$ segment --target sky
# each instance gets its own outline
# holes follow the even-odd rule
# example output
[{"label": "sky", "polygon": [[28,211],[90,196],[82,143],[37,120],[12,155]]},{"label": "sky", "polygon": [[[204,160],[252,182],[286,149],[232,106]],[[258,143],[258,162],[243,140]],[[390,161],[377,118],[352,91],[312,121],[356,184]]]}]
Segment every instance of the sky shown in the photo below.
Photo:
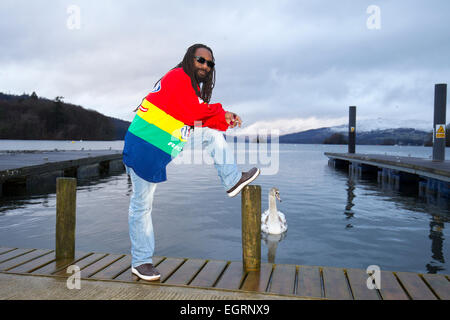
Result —
[{"label": "sky", "polygon": [[1,0],[0,8],[0,92],[15,94],[36,92],[39,97],[53,98],[63,95],[64,101],[130,122],[134,116],[133,110],[151,90],[155,82],[181,61],[188,46],[201,42],[212,48],[216,63],[216,83],[211,102],[221,102],[225,110],[237,113],[243,120],[243,127],[236,132],[263,129],[277,129],[285,133],[348,123],[349,106],[357,106],[357,120],[423,122],[433,126],[434,86],[438,83],[447,83],[450,78],[450,0],[348,0],[198,1],[136,1],[93,1]]}]

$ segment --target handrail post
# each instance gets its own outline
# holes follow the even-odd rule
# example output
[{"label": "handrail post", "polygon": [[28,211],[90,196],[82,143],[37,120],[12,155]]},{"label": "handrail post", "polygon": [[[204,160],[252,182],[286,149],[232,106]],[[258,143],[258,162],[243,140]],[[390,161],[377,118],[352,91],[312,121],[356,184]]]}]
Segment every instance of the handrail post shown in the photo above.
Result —
[{"label": "handrail post", "polygon": [[74,178],[68,178],[65,177],[56,179],[56,228],[55,255],[57,260],[74,258],[75,254],[75,236],[76,214],[76,190],[77,180]]},{"label": "handrail post", "polygon": [[242,209],[242,238],[243,260],[243,265],[244,271],[256,271],[260,270],[261,258],[261,186],[257,185],[249,185],[243,188],[241,197]]}]

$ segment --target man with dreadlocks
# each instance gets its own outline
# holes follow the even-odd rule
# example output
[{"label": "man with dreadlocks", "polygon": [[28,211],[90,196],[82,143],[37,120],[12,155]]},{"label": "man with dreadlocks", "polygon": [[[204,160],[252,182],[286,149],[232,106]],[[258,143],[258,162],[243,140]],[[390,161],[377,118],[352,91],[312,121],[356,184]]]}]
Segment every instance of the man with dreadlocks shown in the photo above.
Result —
[{"label": "man with dreadlocks", "polygon": [[160,278],[159,271],[151,264],[154,250],[154,235],[151,214],[154,194],[157,184],[166,180],[166,167],[171,160],[179,154],[190,135],[191,129],[200,122],[202,127],[201,134],[202,145],[212,157],[221,182],[229,197],[234,197],[260,174],[259,168],[253,168],[247,172],[241,172],[237,169],[232,152],[228,147],[222,132],[242,124],[241,118],[234,113],[225,111],[219,103],[209,104],[215,82],[215,64],[212,50],[205,45],[197,44],[189,47],[182,61],[159,80],[137,109],[137,113],[126,134],[123,155],[123,161],[132,182],[133,191],[130,201],[128,222],[131,243],[132,273],[145,280],[156,280]]}]

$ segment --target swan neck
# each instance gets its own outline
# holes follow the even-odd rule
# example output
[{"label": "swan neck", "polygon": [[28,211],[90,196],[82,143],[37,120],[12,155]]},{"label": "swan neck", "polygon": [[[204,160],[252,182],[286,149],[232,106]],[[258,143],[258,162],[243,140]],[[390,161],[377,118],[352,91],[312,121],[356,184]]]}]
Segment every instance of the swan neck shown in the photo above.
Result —
[{"label": "swan neck", "polygon": [[275,196],[269,195],[269,212],[272,214],[276,214],[277,212],[276,201]]}]

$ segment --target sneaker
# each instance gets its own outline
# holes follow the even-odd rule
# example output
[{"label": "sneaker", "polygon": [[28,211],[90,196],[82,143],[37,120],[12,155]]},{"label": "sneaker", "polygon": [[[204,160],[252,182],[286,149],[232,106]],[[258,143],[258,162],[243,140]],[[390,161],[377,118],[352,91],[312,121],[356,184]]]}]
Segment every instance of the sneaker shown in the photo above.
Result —
[{"label": "sneaker", "polygon": [[255,180],[258,175],[260,174],[260,170],[255,167],[253,168],[247,172],[243,172],[241,178],[236,185],[227,191],[229,197],[233,197],[237,195],[243,188],[254,180]]},{"label": "sneaker", "polygon": [[146,263],[139,266],[135,268],[132,267],[132,273],[144,280],[153,281],[151,280],[156,280],[160,279],[160,274],[158,270],[150,263]]}]

